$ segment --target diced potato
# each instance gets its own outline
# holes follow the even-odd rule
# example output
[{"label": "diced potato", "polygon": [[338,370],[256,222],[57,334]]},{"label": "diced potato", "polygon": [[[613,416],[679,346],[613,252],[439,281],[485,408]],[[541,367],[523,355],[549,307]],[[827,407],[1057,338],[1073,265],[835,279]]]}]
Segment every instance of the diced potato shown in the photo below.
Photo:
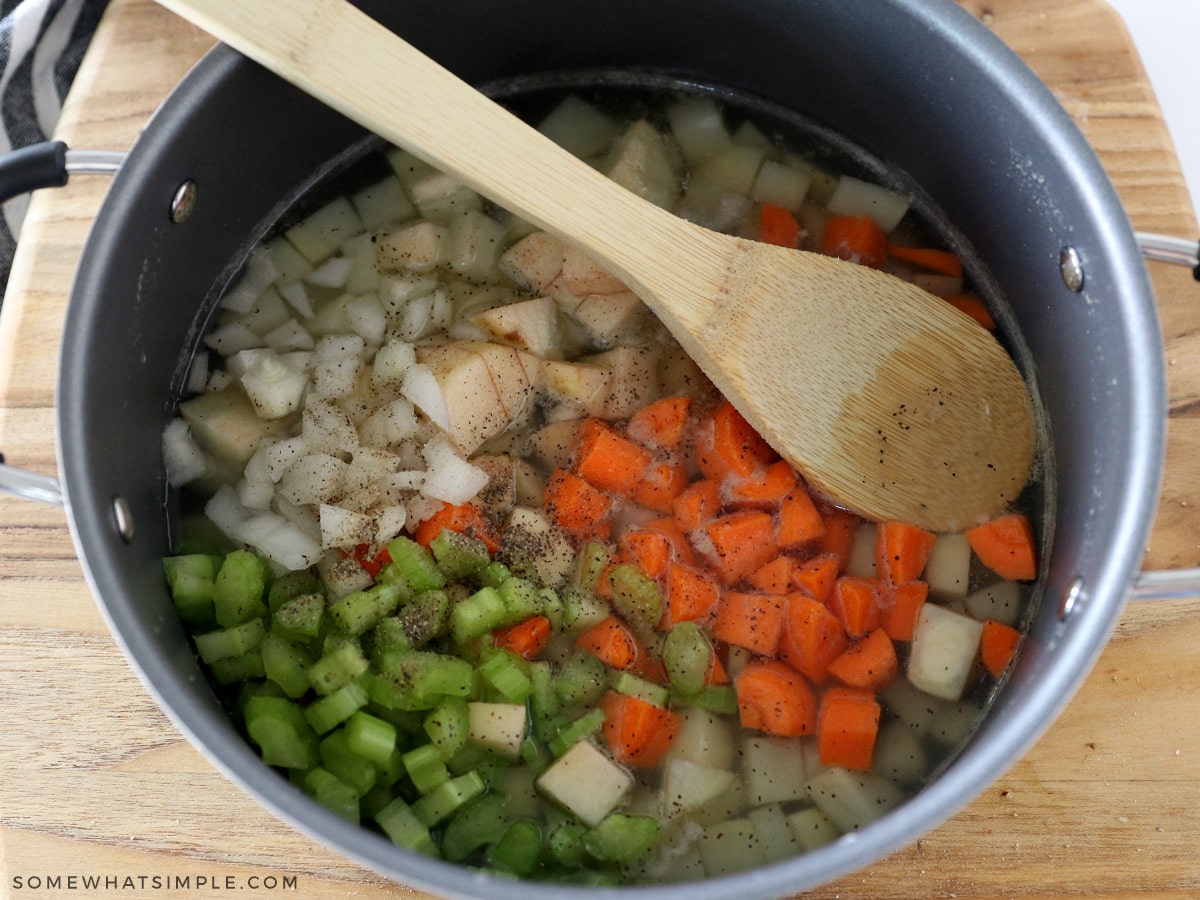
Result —
[{"label": "diced potato", "polygon": [[937,711],[942,701],[918,689],[907,680],[898,678],[880,692],[880,698],[888,710],[916,737],[928,734]]},{"label": "diced potato", "polygon": [[921,782],[928,773],[929,759],[926,751],[914,731],[903,721],[895,719],[882,725],[876,740],[873,758],[873,770],[900,785],[916,784]]},{"label": "diced potato", "polygon": [[760,849],[767,864],[778,862],[791,857],[798,851],[798,846],[784,813],[782,803],[771,803],[751,810],[747,817],[753,825]]},{"label": "diced potato", "polygon": [[664,770],[660,812],[663,817],[669,818],[688,813],[705,805],[729,789],[736,776],[730,771],[696,763],[680,757],[668,759]]},{"label": "diced potato", "polygon": [[293,284],[301,280],[312,270],[313,266],[285,237],[281,236],[271,240],[266,245],[271,255],[272,261],[277,272],[276,283],[281,286]]},{"label": "diced potato", "polygon": [[672,348],[660,354],[658,367],[659,393],[664,397],[683,395],[695,398],[702,396],[708,388],[710,382],[693,360],[680,348]]},{"label": "diced potato", "polygon": [[478,325],[503,342],[517,347],[544,359],[561,356],[558,323],[558,313],[555,303],[548,297],[540,296],[531,299],[495,307],[475,314],[471,318]]},{"label": "diced potato", "polygon": [[994,583],[973,593],[964,600],[964,607],[971,616],[980,620],[991,619],[1015,627],[1019,621],[1021,610],[1021,589],[1018,582],[1003,580]]},{"label": "diced potato", "polygon": [[775,152],[775,147],[770,138],[757,126],[751,120],[744,120],[737,128],[731,136],[732,144],[739,146],[749,146],[760,150],[767,155]]},{"label": "diced potato", "polygon": [[410,198],[423,218],[442,224],[448,223],[454,215],[482,208],[482,199],[478,193],[464,183],[456,176],[430,169],[423,174],[419,175],[406,185]]},{"label": "diced potato", "polygon": [[706,158],[695,167],[691,176],[693,180],[711,183],[721,189],[743,195],[749,195],[766,154],[761,148],[744,145],[732,145],[727,148],[717,152]]},{"label": "diced potato", "polygon": [[574,549],[565,535],[538,510],[521,505],[513,508],[506,523],[502,538],[502,554],[511,554],[531,561],[541,582],[553,588],[563,581],[572,569],[575,559]]},{"label": "diced potato", "polygon": [[312,213],[305,219],[285,232],[285,237],[310,264],[317,265],[348,239],[363,230],[362,222],[350,201],[344,197],[339,197]]},{"label": "diced potato", "polygon": [[377,229],[386,224],[406,220],[415,215],[416,210],[399,179],[394,176],[389,176],[356,192],[351,198],[353,204],[360,217],[364,228],[371,230]]},{"label": "diced potato", "polygon": [[747,802],[754,806],[783,801],[802,799],[807,796],[805,783],[807,778],[803,753],[803,742],[794,739],[773,737],[761,735],[747,735],[741,742],[741,770]]},{"label": "diced potato", "polygon": [[430,221],[422,220],[379,236],[377,242],[378,262],[381,272],[388,273],[407,271],[422,273],[429,272],[445,262],[448,247],[446,226]]},{"label": "diced potato", "polygon": [[761,203],[768,203],[794,211],[800,210],[812,181],[811,173],[807,170],[790,166],[784,163],[768,159],[764,161],[757,175],[751,194],[754,199]]},{"label": "diced potato", "polygon": [[678,174],[665,145],[663,137],[648,121],[640,120],[631,125],[614,144],[604,168],[609,178],[646,200],[662,208],[671,208],[679,194]]},{"label": "diced potato", "polygon": [[668,758],[680,758],[702,765],[719,769],[732,769],[735,758],[735,745],[728,721],[724,718],[698,707],[686,706],[680,710],[683,720],[676,738],[668,752]]},{"label": "diced potato", "polygon": [[870,216],[884,232],[892,231],[908,211],[912,199],[888,189],[850,176],[842,176],[827,203],[827,212],[833,216]]},{"label": "diced potato", "polygon": [[708,877],[717,877],[751,869],[765,864],[766,860],[761,848],[753,823],[747,818],[737,818],[708,826],[704,831],[699,848]]},{"label": "diced potato", "polygon": [[624,292],[627,288],[622,281],[581,250],[569,244],[563,246],[562,269],[553,285],[577,297],[582,297],[592,294],[612,294]]},{"label": "diced potato", "polygon": [[616,343],[637,341],[642,333],[649,316],[649,310],[638,296],[629,290],[613,294],[590,294],[583,297],[573,311],[573,316],[584,326],[593,342],[602,347],[609,347]]},{"label": "diced potato", "polygon": [[928,732],[934,744],[947,749],[955,747],[964,740],[978,721],[982,713],[979,707],[968,701],[943,701],[938,704]]},{"label": "diced potato", "polygon": [[544,291],[552,285],[562,272],[563,264],[564,244],[556,237],[543,231],[536,231],[520,239],[501,254],[498,263],[500,271],[522,287],[535,291]]},{"label": "diced potato", "polygon": [[854,772],[838,767],[831,767],[809,780],[809,793],[814,803],[841,832],[848,832],[864,826],[877,819],[901,801],[904,793],[893,782],[875,773]]},{"label": "diced potato", "polygon": [[856,529],[847,561],[845,571],[846,575],[864,578],[876,578],[876,548],[878,529],[874,523],[863,522]]},{"label": "diced potato", "polygon": [[610,393],[608,389],[610,374],[607,368],[592,365],[551,360],[543,360],[542,367],[548,397],[555,402],[563,405],[577,415],[602,416],[606,414]]},{"label": "diced potato", "polygon": [[446,263],[459,275],[470,282],[479,283],[496,279],[499,274],[497,264],[507,226],[477,209],[472,209],[451,218],[447,238]]},{"label": "diced potato", "polygon": [[711,98],[701,97],[684,100],[667,107],[666,114],[671,130],[681,149],[684,157],[691,164],[730,147],[732,142],[721,111]]},{"label": "diced potato", "polygon": [[222,391],[203,394],[180,403],[179,413],[190,427],[194,438],[219,466],[232,472],[241,472],[258,446],[263,443],[271,443],[286,437],[286,425],[283,420],[266,420],[259,417],[250,401],[240,389],[229,389]]},{"label": "diced potato", "polygon": [[814,806],[797,811],[787,817],[787,823],[800,849],[804,851],[811,851],[828,844],[837,839],[841,833],[833,823],[821,810]]},{"label": "diced potato", "polygon": [[609,758],[588,740],[581,740],[555,761],[536,779],[536,786],[541,793],[573,814],[587,825],[594,826],[620,805],[633,789],[634,783],[632,776]]},{"label": "diced potato", "polygon": [[610,419],[624,419],[658,399],[657,351],[647,347],[630,347],[618,346],[608,351],[582,358],[579,362],[606,368],[610,371],[609,388],[604,417]]},{"label": "diced potato", "polygon": [[971,560],[971,548],[964,533],[939,535],[931,552],[924,574],[924,580],[928,583],[930,596],[942,603],[962,600],[967,594]]},{"label": "diced potato", "polygon": [[469,734],[470,740],[509,759],[519,758],[521,745],[527,729],[527,712],[525,704],[472,702],[468,704],[469,714]]},{"label": "diced potato", "polygon": [[573,155],[582,158],[592,157],[607,148],[619,131],[618,122],[575,94],[569,94],[537,125],[540,132]]},{"label": "diced potato", "polygon": [[920,612],[911,647],[911,652],[907,668],[907,679],[917,688],[936,697],[948,700],[959,700],[972,675],[979,652],[982,622],[930,603],[925,603]]},{"label": "diced potato", "polygon": [[574,450],[576,436],[581,419],[565,419],[547,424],[533,433],[530,438],[530,454],[533,459],[548,469],[569,467]]}]

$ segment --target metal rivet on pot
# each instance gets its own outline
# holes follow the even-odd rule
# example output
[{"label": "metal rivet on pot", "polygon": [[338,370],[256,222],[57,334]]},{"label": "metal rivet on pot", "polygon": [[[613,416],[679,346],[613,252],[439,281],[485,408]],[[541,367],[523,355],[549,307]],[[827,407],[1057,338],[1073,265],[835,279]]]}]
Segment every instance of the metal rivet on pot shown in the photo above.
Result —
[{"label": "metal rivet on pot", "polygon": [[1060,250],[1060,272],[1064,283],[1069,290],[1076,293],[1082,291],[1084,285],[1085,275],[1082,261],[1078,252],[1074,247],[1068,245]]},{"label": "metal rivet on pot", "polygon": [[124,498],[118,496],[113,499],[112,505],[115,523],[118,533],[126,543],[132,542],[134,535],[134,524],[131,511],[127,502]]},{"label": "metal rivet on pot", "polygon": [[1085,579],[1081,576],[1076,576],[1064,591],[1059,604],[1058,615],[1060,621],[1065,622],[1075,610],[1081,606],[1086,600]]},{"label": "metal rivet on pot", "polygon": [[197,187],[193,181],[189,180],[182,183],[176,191],[172,199],[170,207],[170,215],[171,221],[177,224],[189,217],[195,206],[197,195]]}]

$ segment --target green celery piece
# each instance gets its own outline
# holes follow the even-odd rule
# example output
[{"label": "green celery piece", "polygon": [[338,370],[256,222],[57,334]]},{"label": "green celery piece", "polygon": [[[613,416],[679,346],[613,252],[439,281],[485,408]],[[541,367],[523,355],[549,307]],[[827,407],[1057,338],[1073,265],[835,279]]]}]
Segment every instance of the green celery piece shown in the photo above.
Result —
[{"label": "green celery piece", "polygon": [[377,584],[366,590],[353,592],[339,599],[328,608],[329,615],[336,625],[349,635],[357,637],[370,630],[386,616],[392,613],[400,603],[403,596],[402,588],[395,584]]},{"label": "green celery piece", "polygon": [[307,641],[315,638],[320,634],[325,610],[325,597],[322,593],[313,592],[292,597],[282,602],[274,609],[271,620],[271,631],[291,640]]},{"label": "green celery piece", "polygon": [[559,633],[564,630],[564,620],[565,610],[563,601],[558,592],[551,588],[541,588],[540,593],[541,613],[548,619],[554,632]]},{"label": "green celery piece", "polygon": [[474,668],[466,661],[456,657],[425,651],[389,651],[378,657],[376,677],[372,680],[371,699],[388,708],[413,711],[434,709],[445,696],[470,697],[474,689],[475,675]]},{"label": "green celery piece", "polygon": [[367,705],[368,698],[363,688],[357,682],[350,682],[331,694],[309,703],[304,710],[306,720],[317,734],[325,734],[347,720],[357,711]]},{"label": "green celery piece", "polygon": [[612,613],[607,601],[594,594],[569,586],[562,594],[562,630],[568,634],[576,635],[599,623]]},{"label": "green celery piece", "polygon": [[691,695],[672,691],[672,701],[680,705],[689,705],[698,707],[717,714],[731,714],[737,712],[738,708],[735,688],[731,685],[707,685]]},{"label": "green celery piece", "polygon": [[485,680],[507,703],[523,703],[533,693],[533,685],[523,666],[525,661],[515,654],[503,649],[494,649],[480,666],[479,670]]},{"label": "green celery piece", "polygon": [[324,767],[356,791],[357,796],[362,797],[374,786],[377,778],[377,769],[370,761],[356,754],[350,749],[344,729],[336,729],[320,740],[318,750]]},{"label": "green celery piece", "polygon": [[530,875],[537,865],[542,849],[542,836],[540,827],[534,822],[528,819],[521,819],[509,825],[502,836],[491,847],[487,855],[489,866],[502,873],[522,877]]},{"label": "green celery piece", "polygon": [[378,766],[378,774],[376,784],[377,788],[382,787],[387,789],[390,796],[391,788],[407,774],[403,762],[403,754],[399,747],[394,747],[383,764]]},{"label": "green celery piece", "polygon": [[607,669],[599,659],[584,650],[577,650],[568,660],[559,675],[555,686],[562,706],[567,707],[590,704],[599,698],[607,687]]},{"label": "green celery piece", "polygon": [[314,689],[321,695],[329,695],[362,675],[368,668],[368,663],[357,642],[346,642],[328,652],[310,666],[307,671],[308,680]]},{"label": "green celery piece", "polygon": [[251,552],[244,550],[236,550],[226,556],[214,581],[213,600],[217,622],[222,627],[229,628],[263,616],[269,611],[263,599],[267,589],[269,573],[264,561]]},{"label": "green celery piece", "polygon": [[413,784],[421,794],[428,794],[450,778],[450,773],[438,748],[432,744],[423,744],[403,754],[404,766]]},{"label": "green celery piece", "polygon": [[262,695],[248,697],[244,705],[243,716],[247,731],[252,741],[259,746],[263,760],[269,765],[291,769],[308,770],[319,763],[317,737],[308,724],[300,707],[289,699]]},{"label": "green celery piece", "polygon": [[200,658],[206,663],[211,664],[218,661],[238,657],[258,648],[266,636],[266,628],[261,618],[256,618],[234,626],[194,636],[195,645]]},{"label": "green celery piece", "polygon": [[189,625],[210,627],[215,624],[215,613],[213,605],[213,595],[215,580],[222,558],[205,553],[164,557],[164,569],[174,605],[182,621]]},{"label": "green celery piece", "polygon": [[450,612],[449,622],[450,632],[456,643],[463,644],[480,637],[503,624],[507,616],[507,608],[498,590],[494,588],[484,587],[455,605]]},{"label": "green celery piece", "polygon": [[480,538],[447,529],[443,529],[430,543],[429,548],[441,570],[449,580],[460,580],[477,578],[492,559],[487,546]]},{"label": "green celery piece", "polygon": [[304,779],[304,788],[307,793],[320,803],[347,820],[357,824],[360,817],[359,797],[355,790],[341,781],[334,774],[323,768],[317,767],[308,772]]},{"label": "green celery piece", "polygon": [[[352,714],[345,725],[348,748],[357,755],[367,759],[381,767],[386,766],[391,758],[392,751],[396,750],[397,730],[393,724],[360,709]],[[367,697],[363,693],[364,705]]]},{"label": "green celery piece", "polygon": [[538,586],[532,581],[524,578],[512,577],[505,581],[498,590],[506,611],[505,616],[501,624],[505,626],[516,624],[542,612],[541,596]]},{"label": "green celery piece", "polygon": [[401,797],[396,797],[374,815],[375,821],[393,843],[401,847],[435,857],[439,855],[438,850],[426,825],[420,821],[412,808]]},{"label": "green celery piece", "polygon": [[373,657],[377,657],[386,652],[394,650],[405,651],[412,649],[412,646],[402,622],[398,616],[388,616],[381,620],[371,631],[370,636]]},{"label": "green celery piece", "polygon": [[447,823],[442,836],[441,847],[443,856],[450,861],[462,862],[481,847],[494,843],[503,835],[507,826],[507,797],[499,791],[490,791],[460,808]]},{"label": "green celery piece", "polygon": [[209,671],[214,681],[218,684],[223,686],[232,685],[251,680],[265,678],[265,668],[263,664],[261,650],[255,649],[234,657],[217,660],[209,664]]},{"label": "green celery piece", "polygon": [[283,604],[298,597],[309,594],[318,594],[323,598],[324,594],[321,582],[314,574],[307,570],[301,570],[285,573],[274,580],[269,589],[267,602],[272,613],[276,613]]},{"label": "green celery piece", "polygon": [[388,543],[387,549],[392,561],[380,574],[380,578],[385,581],[399,579],[406,583],[414,593],[445,587],[447,579],[429,550],[407,537],[400,536]]},{"label": "green celery piece", "polygon": [[527,734],[521,744],[520,751],[521,760],[535,775],[539,775],[552,763],[552,758],[546,746],[533,734]]},{"label": "green celery piece", "polygon": [[645,816],[632,816],[614,812],[585,833],[583,837],[584,846],[590,856],[602,862],[610,862],[624,865],[635,862],[647,853],[658,839],[659,823],[653,818]]},{"label": "green celery piece", "polygon": [[571,869],[583,866],[588,858],[583,839],[587,829],[575,821],[567,820],[554,825],[549,830],[546,841],[546,847],[549,858],[561,867]]},{"label": "green celery piece", "polygon": [[306,672],[313,661],[312,656],[303,645],[284,637],[272,630],[265,637],[260,647],[265,675],[281,687],[286,695],[294,699],[301,697],[309,690],[310,686]]},{"label": "green celery piece", "polygon": [[472,771],[447,780],[419,799],[413,805],[413,810],[420,821],[427,827],[431,827],[443,821],[467,803],[484,793],[486,786],[484,780],[477,771]]},{"label": "green celery piece", "polygon": [[665,708],[668,704],[670,699],[670,689],[629,672],[622,671],[614,673],[612,680],[612,686],[617,692],[634,697],[656,706]]},{"label": "green celery piece", "polygon": [[469,738],[469,704],[465,697],[449,696],[443,698],[439,703],[424,719],[423,728],[433,745],[437,747],[443,758],[448,760],[465,747]]},{"label": "green celery piece", "polygon": [[662,617],[663,599],[662,594],[656,582],[634,565],[623,563],[610,568],[607,576],[611,586],[613,607],[623,618],[632,623],[639,623],[650,629],[654,629]]},{"label": "green celery piece", "polygon": [[529,663],[529,674],[532,690],[530,697],[531,714],[536,718],[543,718],[555,715],[559,709],[559,697],[555,687],[554,673],[549,660],[534,660]]},{"label": "green celery piece", "polygon": [[513,575],[507,566],[501,562],[497,561],[492,561],[479,573],[479,582],[481,586],[487,587],[498,588],[506,580]]},{"label": "green celery piece", "polygon": [[447,632],[450,622],[451,605],[448,592],[440,589],[421,592],[399,612],[398,618],[411,647],[420,647]]},{"label": "green celery piece", "polygon": [[672,687],[685,694],[694,694],[705,686],[712,662],[712,648],[702,629],[693,621],[683,621],[674,626],[668,633],[663,644],[661,658]]},{"label": "green celery piece", "polygon": [[606,715],[602,709],[597,708],[590,710],[559,729],[558,733],[549,741],[548,746],[550,751],[556,758],[561,756],[577,742],[598,732],[606,719]]},{"label": "green celery piece", "polygon": [[598,588],[600,578],[609,564],[610,555],[606,546],[598,541],[589,541],[582,546],[576,556],[574,568],[570,580],[570,587],[589,595],[594,595]]}]

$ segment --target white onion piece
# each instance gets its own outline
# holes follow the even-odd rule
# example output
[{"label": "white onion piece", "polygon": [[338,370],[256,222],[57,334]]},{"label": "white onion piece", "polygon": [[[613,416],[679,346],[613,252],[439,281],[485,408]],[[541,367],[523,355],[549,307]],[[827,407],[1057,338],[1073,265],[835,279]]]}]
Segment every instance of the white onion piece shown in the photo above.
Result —
[{"label": "white onion piece", "polygon": [[489,478],[485,471],[469,463],[459,455],[444,437],[439,436],[426,443],[422,452],[428,466],[422,492],[428,497],[457,505],[469,501],[487,485]]},{"label": "white onion piece", "polygon": [[358,384],[360,361],[356,356],[350,355],[334,358],[322,358],[318,355],[313,372],[315,393],[317,397],[334,399],[348,396],[354,392]]},{"label": "white onion piece", "polygon": [[273,504],[273,509],[285,518],[290,523],[319,544],[321,533],[319,519],[315,506],[295,504],[276,492]]},{"label": "white onion piece", "polygon": [[223,308],[236,313],[247,313],[253,309],[263,291],[279,278],[280,273],[275,263],[272,252],[266,246],[259,246],[253,251],[248,259],[246,268],[240,281],[226,294],[221,303]]},{"label": "white onion piece", "polygon": [[282,285],[277,289],[283,298],[303,319],[311,319],[314,314],[312,303],[307,290],[302,282],[298,281],[286,285]]},{"label": "white onion piece", "polygon": [[374,518],[358,512],[327,504],[321,504],[319,508],[319,517],[321,529],[321,542],[324,549],[339,548],[352,548],[360,544],[368,544],[373,542],[376,530]]},{"label": "white onion piece", "polygon": [[321,337],[316,343],[315,348],[318,361],[351,357],[359,357],[365,349],[365,343],[362,337],[355,334],[330,334]]},{"label": "white onion piece", "polygon": [[413,298],[400,311],[399,320],[395,327],[396,333],[400,338],[410,341],[414,341],[419,339],[432,329],[433,301],[431,295]]},{"label": "white onion piece", "polygon": [[311,284],[334,289],[343,289],[350,275],[354,260],[343,256],[329,258],[305,277],[305,281]]},{"label": "white onion piece", "polygon": [[268,347],[280,353],[298,350],[311,350],[314,346],[314,341],[311,334],[296,319],[289,319],[287,322],[273,330],[264,336],[264,340]]},{"label": "white onion piece", "polygon": [[416,363],[415,347],[410,343],[395,339],[390,339],[378,349],[374,359],[371,379],[373,387],[377,389],[393,386],[400,386],[408,369]]},{"label": "white onion piece", "polygon": [[436,425],[443,430],[448,430],[451,426],[449,413],[441,387],[429,366],[422,364],[415,364],[409,368],[405,375],[401,388],[402,395],[407,399]]},{"label": "white onion piece", "polygon": [[240,502],[233,487],[229,485],[221,485],[205,505],[205,514],[223,533],[236,540],[241,540],[237,536],[238,527],[248,518],[249,513]]},{"label": "white onion piece", "polygon": [[240,538],[272,561],[289,570],[301,570],[315,564],[322,555],[322,550],[317,543],[277,513],[264,512],[253,516],[242,523],[238,529]]},{"label": "white onion piece", "polygon": [[209,468],[207,456],[194,438],[186,421],[181,418],[176,418],[170,422],[164,431],[162,441],[163,454],[169,484],[175,487],[179,487],[204,476]]},{"label": "white onion piece", "polygon": [[258,415],[266,419],[278,419],[300,409],[305,391],[308,387],[309,377],[303,373],[295,372],[272,353],[259,358],[241,377],[241,382]]},{"label": "white onion piece", "polygon": [[310,451],[302,436],[298,436],[277,442],[265,448],[265,467],[267,475],[273,483],[277,483],[288,467]]},{"label": "white onion piece", "polygon": [[238,483],[235,489],[240,503],[248,509],[253,510],[265,511],[270,509],[274,498],[275,486],[273,482],[252,481],[244,476]]},{"label": "white onion piece", "polygon": [[401,534],[407,521],[407,508],[403,505],[398,504],[381,508],[376,511],[376,534],[373,544],[384,544]]},{"label": "white onion piece", "polygon": [[321,398],[309,397],[302,414],[301,436],[311,451],[329,454],[340,454],[346,452],[354,452],[358,447],[358,435],[353,423],[345,411],[336,405]]},{"label": "white onion piece", "polygon": [[342,460],[327,454],[314,453],[298,461],[288,468],[278,484],[278,490],[287,499],[298,504],[314,504],[331,500],[340,492],[346,465]]},{"label": "white onion piece", "polygon": [[207,346],[222,356],[228,357],[242,350],[258,347],[262,347],[262,339],[247,325],[240,322],[232,322],[217,328],[205,337],[204,341]]},{"label": "white onion piece", "polygon": [[355,298],[347,306],[346,311],[351,327],[368,345],[377,347],[383,342],[387,324],[386,313],[375,294],[369,293]]}]

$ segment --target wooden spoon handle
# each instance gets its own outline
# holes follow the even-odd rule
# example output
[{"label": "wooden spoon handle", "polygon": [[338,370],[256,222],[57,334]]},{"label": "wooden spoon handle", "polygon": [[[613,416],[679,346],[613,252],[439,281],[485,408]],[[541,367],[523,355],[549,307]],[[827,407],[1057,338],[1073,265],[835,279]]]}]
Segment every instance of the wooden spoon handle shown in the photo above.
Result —
[{"label": "wooden spoon handle", "polygon": [[[581,246],[645,299],[662,296],[663,260],[675,260],[693,273],[711,268],[714,286],[722,280],[722,254],[704,229],[692,226],[609,180],[347,2],[339,0],[162,0],[163,4],[293,84],[387,140],[406,149],[438,169],[455,175],[486,197],[544,229]],[[709,310],[699,307],[691,312],[701,320]],[[697,295],[699,305],[716,290]]]}]

